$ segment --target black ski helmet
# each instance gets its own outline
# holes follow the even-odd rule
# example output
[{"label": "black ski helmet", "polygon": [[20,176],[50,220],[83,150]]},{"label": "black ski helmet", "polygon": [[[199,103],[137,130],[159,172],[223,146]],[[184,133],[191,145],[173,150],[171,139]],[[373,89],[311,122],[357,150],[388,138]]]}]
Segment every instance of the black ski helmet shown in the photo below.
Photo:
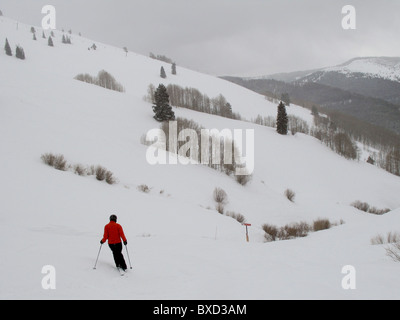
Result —
[{"label": "black ski helmet", "polygon": [[109,221],[113,221],[116,222],[117,220],[117,216],[113,214],[112,214],[109,219],[111,220]]}]

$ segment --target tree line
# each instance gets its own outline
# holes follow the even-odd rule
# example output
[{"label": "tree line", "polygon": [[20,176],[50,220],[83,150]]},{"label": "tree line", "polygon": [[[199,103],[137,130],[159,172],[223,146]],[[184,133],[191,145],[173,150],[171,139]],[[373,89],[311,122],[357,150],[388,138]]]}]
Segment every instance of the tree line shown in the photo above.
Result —
[{"label": "tree line", "polygon": [[[231,104],[227,100],[221,93],[217,97],[211,98],[197,89],[188,87],[183,87],[173,84],[169,84],[166,88],[169,98],[170,103],[172,106],[190,109],[200,112],[216,115],[232,119],[241,120],[241,116],[237,113],[233,112]],[[156,87],[151,83],[148,87],[148,93],[146,97],[146,100],[153,103],[155,100]]]}]

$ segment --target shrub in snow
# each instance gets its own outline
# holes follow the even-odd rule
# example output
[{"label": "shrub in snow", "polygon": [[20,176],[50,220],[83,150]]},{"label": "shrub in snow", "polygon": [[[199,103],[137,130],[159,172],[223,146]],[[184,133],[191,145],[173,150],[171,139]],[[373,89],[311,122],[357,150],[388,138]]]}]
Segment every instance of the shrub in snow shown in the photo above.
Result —
[{"label": "shrub in snow", "polygon": [[394,261],[399,262],[400,262],[400,234],[396,232],[389,232],[385,237],[380,234],[371,239],[371,244],[374,245],[381,245],[386,243],[389,244],[385,249],[386,251],[386,255],[393,259]]},{"label": "shrub in snow", "polygon": [[137,189],[142,192],[144,193],[148,193],[150,192],[150,188],[145,184],[142,184],[138,186]]},{"label": "shrub in snow", "polygon": [[249,182],[251,181],[252,177],[252,175],[235,175],[235,180],[240,184],[243,186],[244,186]]},{"label": "shrub in snow", "polygon": [[396,243],[400,242],[400,233],[396,232],[388,232],[386,236],[387,237],[385,237],[380,234],[379,234],[370,240],[372,245],[376,245],[388,243]]},{"label": "shrub in snow", "polygon": [[225,208],[224,203],[217,203],[215,209],[216,207],[217,212],[221,213],[219,214],[224,214],[224,212]]},{"label": "shrub in snow", "polygon": [[322,230],[329,229],[331,226],[331,222],[327,219],[318,219],[313,222],[313,230],[314,232]]},{"label": "shrub in snow", "polygon": [[117,181],[117,180],[114,176],[112,172],[107,170],[105,179],[106,183],[110,184],[111,185],[115,184]]},{"label": "shrub in snow", "polygon": [[246,219],[245,219],[244,215],[240,214],[242,213],[238,213],[231,211],[227,211],[226,214],[227,216],[231,217],[236,220],[240,223],[242,224],[244,223]]},{"label": "shrub in snow", "polygon": [[368,203],[359,201],[358,200],[354,202],[350,205],[360,210],[369,213],[378,215],[382,215],[386,213],[391,211],[391,210],[387,208],[385,209],[379,209],[375,207],[371,207]]},{"label": "shrub in snow", "polygon": [[218,188],[218,187],[214,189],[213,196],[215,202],[223,204],[227,203],[227,197],[228,197],[225,191],[222,188]]},{"label": "shrub in snow", "polygon": [[294,223],[288,224],[283,227],[279,229],[278,237],[283,240],[293,239],[299,237],[306,237],[309,232],[312,228],[310,225],[305,222],[301,222],[297,223]]},{"label": "shrub in snow", "polygon": [[74,173],[80,175],[80,176],[84,176],[87,175],[88,171],[87,168],[80,164],[76,164],[72,166]]},{"label": "shrub in snow", "polygon": [[[264,224],[262,227],[265,233],[264,237],[266,241],[286,240],[293,239],[300,237],[306,237],[309,233],[313,231],[315,232],[321,230],[329,229],[333,225],[338,225],[332,223],[327,219],[318,219],[313,222],[313,225],[308,224],[307,222],[291,223],[286,225],[279,228],[276,226],[268,224]],[[342,220],[340,223],[341,224],[345,223]]]},{"label": "shrub in snow", "polygon": [[351,205],[359,210],[366,212],[368,212],[368,211],[370,207],[370,205],[368,203],[359,201],[358,200],[354,202]]},{"label": "shrub in snow", "polygon": [[95,175],[96,179],[99,181],[104,181],[109,184],[111,185],[117,183],[117,179],[114,176],[112,172],[101,166],[100,165],[94,166],[93,165],[88,168],[84,168],[80,165],[77,165],[73,168],[75,168],[75,173],[82,175],[88,174],[89,175]]},{"label": "shrub in snow", "polygon": [[58,170],[65,171],[67,170],[67,162],[64,157],[63,155],[56,155],[49,153],[47,153],[43,155],[42,154],[41,158],[44,163]]},{"label": "shrub in snow", "polygon": [[398,262],[400,262],[400,242],[398,242],[393,244],[392,244],[387,247],[386,250],[386,254],[395,261]]},{"label": "shrub in snow", "polygon": [[294,202],[295,194],[296,193],[292,190],[290,189],[286,189],[284,194],[287,198],[289,200],[292,202]]},{"label": "shrub in snow", "polygon": [[264,238],[265,236],[266,241],[270,242],[271,241],[275,241],[277,238],[279,230],[276,226],[268,224],[264,224],[263,226],[262,224],[262,228],[265,233]]},{"label": "shrub in snow", "polygon": [[375,207],[370,207],[370,210],[369,208],[368,213],[379,215],[382,215],[391,211],[392,210],[387,208],[385,209],[379,209]]},{"label": "shrub in snow", "polygon": [[106,177],[107,169],[99,165],[97,167],[96,165],[95,173],[96,179],[100,181],[104,181]]},{"label": "shrub in snow", "polygon": [[117,179],[114,176],[112,172],[103,167],[99,165],[95,166],[86,167],[80,164],[68,165],[63,155],[55,155],[51,153],[46,153],[41,156],[41,160],[46,164],[58,170],[65,171],[70,170],[79,176],[94,175],[98,181],[104,181],[111,185],[117,183]]}]

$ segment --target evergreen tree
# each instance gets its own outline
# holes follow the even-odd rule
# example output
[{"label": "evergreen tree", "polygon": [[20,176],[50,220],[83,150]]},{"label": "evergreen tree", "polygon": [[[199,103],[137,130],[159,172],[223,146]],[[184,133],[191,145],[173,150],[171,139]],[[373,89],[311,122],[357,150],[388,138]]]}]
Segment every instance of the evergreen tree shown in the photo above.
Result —
[{"label": "evergreen tree", "polygon": [[286,112],[286,108],[282,101],[281,101],[279,105],[278,106],[277,123],[277,131],[279,134],[286,135],[288,132],[288,117]]},{"label": "evergreen tree", "polygon": [[160,84],[158,88],[156,90],[154,94],[155,105],[153,107],[153,112],[155,113],[154,118],[156,120],[160,122],[172,120],[175,120],[175,115],[173,111],[171,106],[169,104],[169,95],[168,95],[166,87],[162,84]]},{"label": "evergreen tree", "polygon": [[160,73],[160,77],[164,79],[167,77],[165,71],[163,67],[161,67]]},{"label": "evergreen tree", "polygon": [[174,76],[175,75],[177,74],[176,69],[176,63],[173,63],[171,68],[171,72]]},{"label": "evergreen tree", "polygon": [[48,41],[48,46],[53,47],[54,47],[53,41],[51,36],[49,36]]},{"label": "evergreen tree", "polygon": [[6,39],[5,47],[5,51],[8,56],[12,56],[12,51],[7,38]]},{"label": "evergreen tree", "polygon": [[16,49],[16,58],[23,60],[25,60],[25,54],[23,48],[19,46],[17,46]]},{"label": "evergreen tree", "polygon": [[44,39],[46,39],[46,36],[43,30],[42,37]]},{"label": "evergreen tree", "polygon": [[37,34],[33,33],[33,40],[35,40],[36,42],[37,39],[36,35]]}]

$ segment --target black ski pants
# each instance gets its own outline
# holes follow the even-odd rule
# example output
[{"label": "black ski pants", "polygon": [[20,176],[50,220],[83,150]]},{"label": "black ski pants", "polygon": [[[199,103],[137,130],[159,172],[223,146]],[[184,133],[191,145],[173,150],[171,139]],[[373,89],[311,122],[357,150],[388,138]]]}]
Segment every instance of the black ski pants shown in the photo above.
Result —
[{"label": "black ski pants", "polygon": [[109,246],[113,254],[114,260],[117,268],[119,267],[125,270],[126,268],[127,270],[127,266],[122,253],[122,243],[117,243],[115,244],[109,244]]}]

